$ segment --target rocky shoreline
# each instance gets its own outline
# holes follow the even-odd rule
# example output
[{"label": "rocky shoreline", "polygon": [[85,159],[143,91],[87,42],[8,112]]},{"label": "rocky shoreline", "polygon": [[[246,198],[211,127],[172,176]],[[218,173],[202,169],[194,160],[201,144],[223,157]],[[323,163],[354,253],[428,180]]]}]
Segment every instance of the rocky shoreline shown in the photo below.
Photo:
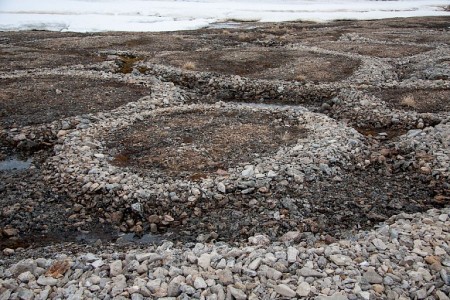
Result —
[{"label": "rocky shoreline", "polygon": [[[0,160],[26,158],[32,164],[24,170],[0,170],[1,216],[0,299],[94,298],[245,299],[302,298],[332,299],[447,299],[450,290],[449,208],[450,146],[448,18],[420,18],[403,20],[339,22],[325,24],[259,24],[253,31],[220,29],[160,34],[116,34],[0,33],[1,51],[8,59],[0,70],[0,80],[5,86],[1,99]],[[36,53],[53,49],[54,61]]]}]

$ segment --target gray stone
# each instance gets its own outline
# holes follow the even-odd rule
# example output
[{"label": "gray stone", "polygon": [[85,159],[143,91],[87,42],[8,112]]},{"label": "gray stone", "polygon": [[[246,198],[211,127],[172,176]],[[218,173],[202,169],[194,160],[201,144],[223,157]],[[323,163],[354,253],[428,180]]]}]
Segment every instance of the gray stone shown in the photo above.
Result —
[{"label": "gray stone", "polygon": [[372,268],[369,268],[363,275],[363,276],[367,281],[368,282],[372,284],[379,284],[383,282],[383,278]]},{"label": "gray stone", "polygon": [[143,253],[139,254],[136,254],[136,260],[140,263],[146,260],[150,263],[152,263],[156,261],[162,260],[164,258],[160,255],[155,253]]},{"label": "gray stone", "polygon": [[210,267],[211,259],[211,255],[206,253],[204,253],[198,258],[198,262],[197,262],[199,266],[206,270]]},{"label": "gray stone", "polygon": [[17,293],[17,297],[22,300],[30,300],[34,298],[34,294],[31,290],[23,288],[20,288],[19,292]]},{"label": "gray stone", "polygon": [[28,283],[30,281],[35,279],[34,275],[29,271],[21,273],[18,277],[19,280],[24,283]]},{"label": "gray stone", "polygon": [[294,242],[298,240],[302,235],[303,234],[299,231],[290,231],[281,236],[280,240],[284,242]]},{"label": "gray stone", "polygon": [[110,274],[112,277],[116,276],[120,274],[122,274],[123,269],[122,268],[122,262],[121,260],[117,260],[110,263]]},{"label": "gray stone", "polygon": [[249,237],[248,240],[251,244],[256,245],[266,245],[270,244],[270,239],[265,235],[254,235],[256,236]]},{"label": "gray stone", "polygon": [[332,262],[338,266],[344,266],[349,265],[353,262],[351,258],[345,255],[339,254],[333,254],[335,255],[330,255],[329,258]]},{"label": "gray stone", "polygon": [[205,281],[202,277],[197,277],[194,282],[194,287],[197,289],[204,289],[208,286],[207,285]]},{"label": "gray stone", "polygon": [[160,278],[156,278],[158,279],[150,280],[148,281],[146,285],[147,288],[153,293],[161,286],[162,280]]},{"label": "gray stone", "polygon": [[220,281],[223,285],[229,285],[234,283],[234,280],[232,272],[227,268],[223,270],[219,270],[217,273],[219,282]]},{"label": "gray stone", "polygon": [[258,269],[259,265],[260,266],[262,259],[263,258],[259,257],[255,259],[248,265],[248,267],[250,270],[254,270]]},{"label": "gray stone", "polygon": [[450,300],[450,298],[443,292],[439,290],[437,290],[436,292],[436,296],[440,299],[438,300]]},{"label": "gray stone", "polygon": [[376,238],[377,239],[372,240],[372,244],[379,250],[383,250],[382,251],[387,249],[387,247],[384,242],[380,239]]},{"label": "gray stone", "polygon": [[308,268],[304,267],[298,271],[299,274],[304,277],[325,277],[326,275],[319,272],[315,270]]},{"label": "gray stone", "polygon": [[306,297],[310,294],[311,290],[311,287],[309,283],[307,282],[301,282],[298,286],[296,292],[298,296],[302,297]]},{"label": "gray stone", "polygon": [[450,285],[450,277],[448,275],[446,270],[444,269],[443,268],[440,272],[441,277],[444,282],[446,285]]},{"label": "gray stone", "polygon": [[427,296],[427,290],[423,288],[423,289],[418,290],[416,293],[417,299],[425,299]]},{"label": "gray stone", "polygon": [[449,216],[448,214],[443,214],[439,215],[438,219],[442,222],[446,222],[448,220]]},{"label": "gray stone", "polygon": [[38,278],[37,282],[39,285],[46,286],[53,286],[57,284],[58,283],[58,279],[51,277],[46,277],[42,276]]},{"label": "gray stone", "polygon": [[218,184],[217,182],[217,190],[220,192],[225,194],[226,192],[226,187],[224,183],[223,182],[219,182]]},{"label": "gray stone", "polygon": [[37,266],[37,265],[35,261],[31,259],[26,259],[26,260],[19,262],[12,267],[11,269],[11,273],[12,273],[14,277],[18,277],[21,273],[29,271],[30,271],[33,275]]},{"label": "gray stone", "polygon": [[189,285],[184,284],[180,286],[180,289],[182,293],[186,293],[188,295],[192,295],[196,293],[196,289],[193,287]]},{"label": "gray stone", "polygon": [[282,276],[282,272],[279,271],[275,269],[271,268],[267,268],[266,273],[266,277],[273,280],[279,280]]},{"label": "gray stone", "polygon": [[348,300],[348,298],[345,294],[338,292],[336,292],[336,293],[330,296],[318,296],[314,299],[317,300]]},{"label": "gray stone", "polygon": [[125,276],[121,274],[118,275],[112,279],[113,281],[111,293],[112,296],[116,296],[122,293],[126,287],[127,285]]},{"label": "gray stone", "polygon": [[236,288],[229,284],[227,288],[229,292],[236,300],[243,300],[247,299],[247,297],[245,293],[241,290]]},{"label": "gray stone", "polygon": [[241,174],[244,177],[250,177],[254,175],[254,170],[253,166],[249,166],[243,170]]},{"label": "gray stone", "polygon": [[275,287],[275,292],[283,296],[292,298],[295,297],[296,293],[296,292],[291,289],[290,287],[285,284],[280,284],[276,286]]},{"label": "gray stone", "polygon": [[131,296],[131,300],[143,300],[144,298],[145,297],[141,294],[137,293],[133,293]]},{"label": "gray stone", "polygon": [[4,290],[0,295],[0,300],[6,300],[10,299],[10,298],[12,291],[10,290]]},{"label": "gray stone", "polygon": [[171,297],[176,297],[181,293],[180,286],[185,283],[185,277],[180,275],[179,275],[174,278],[171,281],[168,286],[167,293],[168,296]]}]

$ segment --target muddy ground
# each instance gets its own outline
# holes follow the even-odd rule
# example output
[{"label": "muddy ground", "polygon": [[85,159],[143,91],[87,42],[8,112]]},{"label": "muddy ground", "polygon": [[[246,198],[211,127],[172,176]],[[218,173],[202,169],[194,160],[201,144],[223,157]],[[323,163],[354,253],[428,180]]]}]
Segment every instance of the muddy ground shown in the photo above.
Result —
[{"label": "muddy ground", "polygon": [[[272,24],[243,24],[241,28],[212,29],[167,33],[99,33],[91,34],[44,32],[0,32],[0,161],[15,158],[33,160],[32,167],[24,170],[0,169],[0,249],[36,247],[61,242],[72,242],[74,249],[84,243],[99,245],[115,241],[120,232],[135,232],[140,236],[148,233],[181,242],[213,240],[240,242],[257,233],[265,233],[274,240],[292,229],[317,235],[326,243],[362,228],[369,228],[400,211],[410,213],[448,205],[449,189],[447,178],[411,167],[399,167],[388,162],[373,164],[364,170],[339,166],[346,172],[335,179],[317,178],[300,184],[292,182],[272,183],[249,194],[231,191],[231,195],[211,201],[190,203],[176,198],[165,205],[148,202],[146,208],[156,216],[172,215],[178,217],[175,221],[139,216],[123,206],[113,218],[105,217],[106,208],[88,204],[91,198],[98,202],[112,195],[105,193],[83,194],[79,188],[48,179],[47,159],[53,156],[60,132],[45,126],[57,122],[62,130],[69,131],[84,121],[71,122],[72,118],[104,113],[152,94],[152,85],[144,80],[152,76],[167,81],[173,75],[158,73],[159,68],[167,68],[179,75],[173,82],[185,96],[185,103],[201,103],[221,100],[245,102],[241,97],[219,97],[229,86],[209,92],[207,79],[247,80],[246,84],[268,86],[279,83],[314,88],[321,85],[331,92],[314,103],[280,99],[282,88],[269,92],[270,103],[300,105],[353,127],[366,136],[368,145],[375,151],[389,146],[410,129],[436,124],[449,116],[450,100],[448,58],[450,17],[362,21],[340,21],[322,24],[303,22]],[[194,111],[184,114],[163,114],[112,132],[103,141],[111,157],[110,164],[140,174],[159,174],[160,178],[181,178],[197,182],[216,174],[226,176],[227,168],[248,164],[260,157],[276,154],[279,148],[292,146],[299,138],[307,139],[309,134],[296,120],[279,112],[254,113]],[[387,109],[398,115],[415,113],[426,124],[383,121],[384,110],[375,110],[381,120],[365,120],[372,108],[353,109],[343,106],[332,97],[349,87],[376,98]],[[359,82],[357,74],[371,58],[389,66],[386,72],[394,74],[393,84],[385,86],[376,81]],[[9,139],[10,133],[19,132],[24,128],[31,129],[33,137]],[[370,160],[371,153],[361,153],[361,161]],[[432,57],[429,63],[423,62],[424,57]],[[423,79],[416,88],[414,80]],[[184,78],[196,78],[196,83]],[[231,95],[241,95],[239,89]]]}]

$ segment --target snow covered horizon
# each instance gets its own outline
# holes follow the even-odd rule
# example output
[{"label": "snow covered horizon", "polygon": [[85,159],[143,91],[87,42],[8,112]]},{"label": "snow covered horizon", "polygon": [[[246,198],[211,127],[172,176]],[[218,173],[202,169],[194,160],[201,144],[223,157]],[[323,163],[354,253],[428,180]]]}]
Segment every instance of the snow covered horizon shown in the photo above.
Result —
[{"label": "snow covered horizon", "polygon": [[340,0],[336,1],[326,0],[163,0],[156,1],[152,0],[38,0],[0,0],[0,31],[23,30],[40,30],[86,32],[117,31],[168,31],[197,29],[211,26],[212,24],[230,21],[246,21],[269,22],[294,21],[310,21],[323,22],[341,19],[377,19],[401,17],[434,16],[450,16],[450,12],[444,9],[450,6],[449,0]]}]

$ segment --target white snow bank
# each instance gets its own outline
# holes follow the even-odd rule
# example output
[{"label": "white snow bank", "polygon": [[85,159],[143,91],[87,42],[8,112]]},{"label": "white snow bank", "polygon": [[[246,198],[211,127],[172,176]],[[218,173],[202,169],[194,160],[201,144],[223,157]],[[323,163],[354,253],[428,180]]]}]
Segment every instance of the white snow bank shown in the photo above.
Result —
[{"label": "white snow bank", "polygon": [[334,1],[328,0],[188,0],[168,0],[164,1],[140,0],[38,0],[0,0],[0,30],[28,30],[32,29],[85,32],[106,31],[166,31],[194,29],[205,27],[212,23],[230,20],[270,22],[299,20],[326,21],[340,19],[378,19],[396,17],[429,16],[450,16],[443,8],[449,5],[449,0],[403,0],[393,1],[347,0]]}]

